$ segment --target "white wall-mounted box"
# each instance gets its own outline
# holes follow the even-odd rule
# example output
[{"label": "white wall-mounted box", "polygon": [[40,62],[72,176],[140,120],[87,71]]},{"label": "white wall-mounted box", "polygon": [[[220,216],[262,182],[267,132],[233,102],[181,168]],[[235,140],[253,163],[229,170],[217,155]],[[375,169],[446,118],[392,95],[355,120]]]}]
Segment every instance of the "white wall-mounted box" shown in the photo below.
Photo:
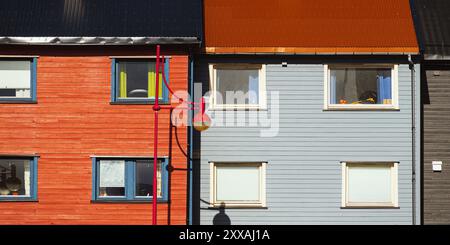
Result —
[{"label": "white wall-mounted box", "polygon": [[438,172],[442,171],[442,161],[432,161],[432,169],[434,172]]}]

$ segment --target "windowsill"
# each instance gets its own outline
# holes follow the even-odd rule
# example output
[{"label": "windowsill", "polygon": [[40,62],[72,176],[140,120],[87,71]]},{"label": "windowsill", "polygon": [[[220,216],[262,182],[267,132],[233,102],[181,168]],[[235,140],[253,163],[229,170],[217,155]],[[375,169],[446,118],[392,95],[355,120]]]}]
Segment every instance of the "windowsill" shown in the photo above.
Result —
[{"label": "windowsill", "polygon": [[268,109],[264,107],[244,107],[246,106],[239,107],[229,106],[231,107],[223,106],[217,106],[215,107],[211,107],[207,109],[210,111],[267,111]]},{"label": "windowsill", "polygon": [[400,209],[400,207],[396,206],[391,206],[387,205],[385,206],[381,205],[379,206],[373,205],[375,206],[363,205],[349,205],[351,206],[345,206],[340,208],[343,209]]},{"label": "windowsill", "polygon": [[0,203],[5,202],[38,202],[38,200],[33,198],[26,197],[22,198],[5,197],[0,197]]},{"label": "windowsill", "polygon": [[[152,203],[153,201],[153,199],[147,199],[143,200],[137,199],[130,200],[124,199],[109,199],[111,200],[105,199],[97,199],[95,200],[91,200],[91,203],[129,203]],[[157,203],[168,203],[168,200],[163,199],[159,199],[158,198]]]},{"label": "windowsill", "polygon": [[262,206],[254,205],[256,206],[246,205],[233,205],[229,206],[225,205],[226,206],[209,206],[208,209],[212,209],[217,210],[224,208],[225,209],[270,209],[266,206]]},{"label": "windowsill", "polygon": [[[153,156],[138,156],[114,155],[91,155],[90,158],[97,158],[101,159],[105,158],[110,159],[124,159],[122,158],[131,159],[146,159],[153,160]],[[161,156],[158,156],[158,159],[162,159],[164,160],[169,157],[165,155]]]},{"label": "windowsill", "polygon": [[37,102],[36,100],[28,99],[6,99],[2,98],[1,100],[0,98],[0,104],[37,104]]},{"label": "windowsill", "polygon": [[[155,101],[153,100],[122,100],[118,101],[111,101],[110,104],[113,105],[151,105],[155,104]],[[161,105],[167,105],[171,104],[167,101],[164,101],[160,100],[159,103]]]},{"label": "windowsill", "polygon": [[253,205],[249,204],[225,204],[224,206],[218,205],[213,205],[208,207],[208,209],[216,209],[216,210],[224,208],[225,209],[269,209],[267,208],[269,207],[256,204]]},{"label": "windowsill", "polygon": [[327,107],[322,110],[325,111],[399,111],[401,110],[397,107],[393,105],[385,105],[387,106],[381,105],[328,105]]}]

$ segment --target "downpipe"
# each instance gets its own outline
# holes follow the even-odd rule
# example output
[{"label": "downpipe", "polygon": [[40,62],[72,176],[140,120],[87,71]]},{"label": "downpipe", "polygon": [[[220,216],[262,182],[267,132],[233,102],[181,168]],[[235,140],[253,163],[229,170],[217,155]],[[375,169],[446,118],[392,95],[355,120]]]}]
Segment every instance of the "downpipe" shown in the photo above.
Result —
[{"label": "downpipe", "polygon": [[411,72],[411,106],[412,120],[411,124],[412,136],[412,225],[416,225],[416,145],[415,147],[416,141],[416,125],[415,121],[416,113],[415,93],[416,89],[415,72],[415,68],[414,63],[410,54],[409,53],[408,58],[409,68]]}]

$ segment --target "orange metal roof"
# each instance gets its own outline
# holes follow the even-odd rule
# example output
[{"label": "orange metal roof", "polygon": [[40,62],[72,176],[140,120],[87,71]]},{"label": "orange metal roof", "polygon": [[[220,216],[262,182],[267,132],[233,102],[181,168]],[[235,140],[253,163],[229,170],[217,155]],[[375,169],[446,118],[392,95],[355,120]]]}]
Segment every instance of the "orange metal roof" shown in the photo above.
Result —
[{"label": "orange metal roof", "polygon": [[359,54],[376,53],[418,53],[418,47],[408,0],[264,0],[204,0],[205,44],[207,53],[285,53],[318,54],[355,53]]}]

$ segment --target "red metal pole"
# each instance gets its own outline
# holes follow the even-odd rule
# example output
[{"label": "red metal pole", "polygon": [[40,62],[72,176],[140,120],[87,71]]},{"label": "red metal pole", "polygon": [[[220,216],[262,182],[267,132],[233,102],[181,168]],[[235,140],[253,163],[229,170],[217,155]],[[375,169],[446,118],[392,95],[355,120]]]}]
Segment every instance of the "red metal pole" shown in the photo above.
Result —
[{"label": "red metal pole", "polygon": [[205,111],[205,102],[204,97],[201,97],[201,108],[200,106],[201,111],[201,115],[203,116]]},{"label": "red metal pole", "polygon": [[159,105],[159,71],[160,45],[156,45],[156,77],[155,81],[156,83],[155,90],[156,88],[155,95],[155,102],[153,107],[154,115],[154,144],[153,155],[154,159],[153,164],[154,164],[153,169],[153,184],[152,217],[152,225],[157,225],[157,174],[158,152],[158,111],[161,109]]}]

